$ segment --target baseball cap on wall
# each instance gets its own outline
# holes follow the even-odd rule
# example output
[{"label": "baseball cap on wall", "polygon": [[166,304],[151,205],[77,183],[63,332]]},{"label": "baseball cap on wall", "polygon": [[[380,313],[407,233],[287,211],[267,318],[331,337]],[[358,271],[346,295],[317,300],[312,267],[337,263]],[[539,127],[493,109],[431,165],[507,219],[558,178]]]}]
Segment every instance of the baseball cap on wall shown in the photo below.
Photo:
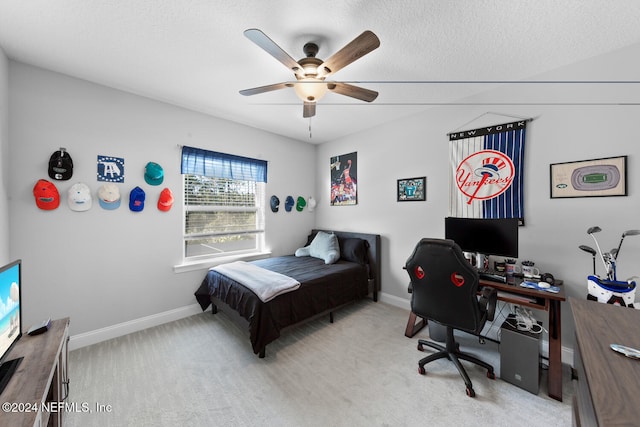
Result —
[{"label": "baseball cap on wall", "polygon": [[144,178],[146,183],[150,185],[156,186],[162,184],[164,176],[164,172],[162,167],[158,164],[154,162],[148,162],[145,168]]},{"label": "baseball cap on wall", "polygon": [[312,197],[310,196],[307,203],[308,209],[309,212],[313,212],[317,204],[316,200]]},{"label": "baseball cap on wall", "polygon": [[270,199],[270,207],[272,212],[278,212],[279,208],[280,202],[279,198],[275,195],[272,195]]},{"label": "baseball cap on wall", "polygon": [[131,190],[129,198],[130,199],[129,203],[129,207],[131,211],[138,212],[143,210],[144,208],[145,196],[145,192],[140,187],[136,186],[135,188]]},{"label": "baseball cap on wall", "polygon": [[101,207],[106,210],[114,210],[119,208],[121,204],[121,197],[119,189],[115,184],[109,183],[101,186],[98,191],[98,200]]},{"label": "baseball cap on wall", "polygon": [[60,201],[59,193],[55,185],[49,181],[42,179],[38,180],[33,189],[33,193],[37,207],[43,210],[53,210],[59,207]]},{"label": "baseball cap on wall", "polygon": [[82,183],[75,183],[68,191],[68,203],[69,207],[72,211],[76,211],[80,212],[89,210],[92,206],[92,198],[91,193],[89,188],[86,184]]},{"label": "baseball cap on wall", "polygon": [[161,192],[158,200],[157,207],[160,211],[166,212],[170,210],[173,204],[174,200],[171,190],[168,188],[164,188]]},{"label": "baseball cap on wall", "polygon": [[72,177],[73,173],[73,162],[70,155],[64,148],[60,148],[60,150],[54,152],[51,156],[49,162],[48,173],[50,178],[57,180],[68,180]]},{"label": "baseball cap on wall", "polygon": [[286,200],[285,201],[285,210],[288,212],[290,212],[295,203],[295,202],[292,196],[287,196]]},{"label": "baseball cap on wall", "polygon": [[306,205],[307,204],[305,199],[301,196],[300,196],[297,198],[296,209],[299,213],[300,212],[303,210]]}]

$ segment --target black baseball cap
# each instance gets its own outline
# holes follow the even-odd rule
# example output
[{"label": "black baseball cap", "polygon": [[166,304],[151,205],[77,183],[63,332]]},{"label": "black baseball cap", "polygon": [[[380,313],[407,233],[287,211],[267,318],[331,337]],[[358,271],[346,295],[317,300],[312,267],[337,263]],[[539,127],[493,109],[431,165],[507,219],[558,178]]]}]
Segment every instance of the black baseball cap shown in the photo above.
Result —
[{"label": "black baseball cap", "polygon": [[65,149],[61,148],[61,149],[53,153],[50,158],[49,163],[48,173],[50,178],[57,180],[68,180],[72,177],[73,173],[73,162],[70,155]]}]

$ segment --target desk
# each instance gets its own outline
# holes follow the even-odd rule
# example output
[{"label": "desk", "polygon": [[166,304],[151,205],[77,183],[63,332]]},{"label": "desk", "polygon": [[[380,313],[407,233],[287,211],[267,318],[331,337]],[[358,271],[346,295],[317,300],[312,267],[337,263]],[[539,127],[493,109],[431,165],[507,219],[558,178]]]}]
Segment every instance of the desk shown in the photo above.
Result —
[{"label": "desk", "polygon": [[63,421],[64,406],[68,393],[68,378],[67,361],[69,318],[52,321],[50,329],[43,334],[34,336],[23,335],[12,350],[9,357],[25,357],[2,393],[2,400],[16,406],[10,406],[10,410],[0,412],[0,426],[19,426],[24,427],[39,426],[61,426]]},{"label": "desk", "polygon": [[574,353],[574,363],[577,373],[578,382],[573,402],[574,425],[625,426],[638,425],[640,418],[640,406],[635,402],[640,391],[640,361],[628,358],[611,350],[609,346],[613,343],[626,345],[635,348],[640,348],[640,334],[637,327],[640,323],[640,310],[580,299],[570,298],[570,304],[575,322],[576,346]]},{"label": "desk", "polygon": [[[557,294],[519,286],[523,279],[510,278],[508,283],[497,282],[480,279],[480,286],[492,287],[498,291],[498,300],[505,302],[546,311],[549,313],[549,346],[548,391],[549,396],[562,402],[562,366],[561,353],[562,349],[561,342],[561,302],[566,300],[564,288],[560,285],[560,290]],[[427,320],[419,317],[411,311],[405,331],[405,336],[412,337],[427,324]],[[556,280],[556,284],[562,285],[562,281]]]}]

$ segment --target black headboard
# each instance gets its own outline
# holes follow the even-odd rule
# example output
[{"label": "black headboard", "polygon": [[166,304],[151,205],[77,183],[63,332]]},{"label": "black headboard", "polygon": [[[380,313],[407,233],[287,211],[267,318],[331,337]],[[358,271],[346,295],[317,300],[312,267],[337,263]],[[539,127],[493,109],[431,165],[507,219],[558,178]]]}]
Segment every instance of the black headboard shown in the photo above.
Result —
[{"label": "black headboard", "polygon": [[310,234],[314,236],[317,232],[321,231],[329,233],[333,233],[339,238],[357,238],[362,239],[368,242],[368,254],[370,267],[373,273],[373,290],[372,288],[374,302],[378,300],[378,293],[381,289],[381,237],[377,234],[373,234],[320,229],[313,229]]}]

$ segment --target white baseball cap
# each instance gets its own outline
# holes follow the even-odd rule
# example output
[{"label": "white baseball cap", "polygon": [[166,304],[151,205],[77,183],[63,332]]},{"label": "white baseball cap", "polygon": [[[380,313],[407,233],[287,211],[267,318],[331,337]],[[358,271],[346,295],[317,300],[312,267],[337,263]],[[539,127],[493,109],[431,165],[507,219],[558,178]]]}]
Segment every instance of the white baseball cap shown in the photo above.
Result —
[{"label": "white baseball cap", "polygon": [[80,212],[89,210],[92,206],[92,200],[91,193],[89,188],[86,184],[82,183],[75,183],[68,191],[68,201],[69,207],[72,211],[76,211]]},{"label": "white baseball cap", "polygon": [[308,199],[307,203],[308,209],[309,212],[313,212],[317,204],[316,200],[312,197],[310,196]]},{"label": "white baseball cap", "polygon": [[98,191],[98,200],[101,207],[106,210],[114,210],[119,208],[121,203],[121,197],[119,189],[117,185],[110,183],[108,183],[101,186]]}]

